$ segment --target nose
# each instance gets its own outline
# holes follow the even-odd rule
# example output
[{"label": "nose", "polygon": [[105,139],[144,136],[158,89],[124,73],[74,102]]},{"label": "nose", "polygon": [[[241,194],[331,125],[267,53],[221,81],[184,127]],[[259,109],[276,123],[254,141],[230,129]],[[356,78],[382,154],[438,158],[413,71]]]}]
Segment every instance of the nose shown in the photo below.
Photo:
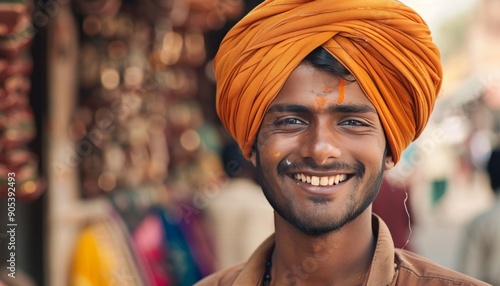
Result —
[{"label": "nose", "polygon": [[340,138],[340,134],[337,133],[331,125],[330,123],[319,124],[314,124],[309,127],[309,131],[305,136],[305,141],[301,148],[301,154],[303,158],[309,158],[319,165],[323,165],[327,164],[331,161],[340,158],[342,154],[340,147],[339,149]]}]

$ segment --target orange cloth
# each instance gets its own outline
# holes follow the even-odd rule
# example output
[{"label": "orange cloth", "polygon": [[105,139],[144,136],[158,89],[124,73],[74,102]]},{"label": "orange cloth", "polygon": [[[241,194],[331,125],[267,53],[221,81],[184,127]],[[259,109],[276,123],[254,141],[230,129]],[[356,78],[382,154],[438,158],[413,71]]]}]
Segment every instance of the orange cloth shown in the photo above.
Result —
[{"label": "orange cloth", "polygon": [[265,113],[290,74],[306,55],[321,45],[351,71],[378,112],[396,163],[399,159],[402,151],[420,134],[427,123],[441,85],[442,71],[439,50],[432,41],[428,26],[414,10],[395,0],[355,0],[337,1],[327,0],[305,1],[275,0],[261,3],[230,30],[222,42],[214,61],[217,89],[216,108],[222,122],[238,143],[244,154],[248,158]]}]

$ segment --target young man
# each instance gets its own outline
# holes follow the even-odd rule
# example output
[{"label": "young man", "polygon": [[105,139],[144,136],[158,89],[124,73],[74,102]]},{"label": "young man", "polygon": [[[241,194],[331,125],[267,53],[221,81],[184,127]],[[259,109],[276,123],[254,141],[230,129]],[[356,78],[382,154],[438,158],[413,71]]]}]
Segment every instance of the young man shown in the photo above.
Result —
[{"label": "young man", "polygon": [[305,1],[276,0],[265,1],[246,16],[226,36],[214,61],[217,84],[217,110],[222,122],[238,143],[244,154],[257,167],[263,192],[275,211],[275,234],[262,243],[247,262],[219,272],[201,281],[199,285],[487,285],[482,282],[444,268],[407,251],[395,250],[387,227],[383,221],[372,213],[371,205],[378,192],[384,171],[392,168],[399,159],[403,149],[421,133],[426,124],[441,85],[442,73],[438,49],[433,43],[427,26],[413,10],[394,0]]}]

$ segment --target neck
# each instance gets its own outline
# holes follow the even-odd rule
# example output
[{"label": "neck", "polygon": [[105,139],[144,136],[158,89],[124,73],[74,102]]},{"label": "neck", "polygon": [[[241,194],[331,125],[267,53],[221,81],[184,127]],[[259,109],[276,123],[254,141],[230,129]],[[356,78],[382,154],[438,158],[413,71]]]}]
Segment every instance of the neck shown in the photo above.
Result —
[{"label": "neck", "polygon": [[281,217],[275,213],[276,232],[275,236],[276,242],[272,258],[271,281],[272,285],[279,285],[295,283],[302,285],[362,285],[370,266],[375,248],[375,239],[373,235],[371,221],[371,206],[361,215],[338,230],[320,237],[309,236],[299,231]]}]

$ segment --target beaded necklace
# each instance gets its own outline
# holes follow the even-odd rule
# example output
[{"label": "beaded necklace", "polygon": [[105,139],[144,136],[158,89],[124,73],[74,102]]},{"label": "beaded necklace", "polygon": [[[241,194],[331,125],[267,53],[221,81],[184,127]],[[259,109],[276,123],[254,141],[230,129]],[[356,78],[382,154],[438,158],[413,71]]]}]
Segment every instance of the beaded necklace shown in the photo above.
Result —
[{"label": "beaded necklace", "polygon": [[272,265],[271,256],[266,263],[266,268],[264,274],[263,282],[263,286],[268,286],[270,285],[271,277],[271,267]]}]

